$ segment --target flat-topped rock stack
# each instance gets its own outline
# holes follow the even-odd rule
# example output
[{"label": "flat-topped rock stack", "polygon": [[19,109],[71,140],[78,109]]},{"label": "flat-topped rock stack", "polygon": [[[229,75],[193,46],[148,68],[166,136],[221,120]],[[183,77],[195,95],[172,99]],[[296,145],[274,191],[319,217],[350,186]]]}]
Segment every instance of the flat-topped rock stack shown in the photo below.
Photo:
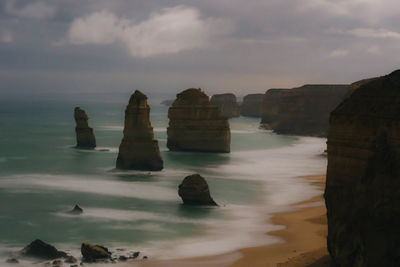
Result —
[{"label": "flat-topped rock stack", "polygon": [[136,90],[130,98],[129,103],[125,111],[124,136],[120,145],[116,166],[119,169],[151,170],[156,171],[163,169],[163,161],[161,157],[157,139],[154,141],[154,136],[153,129],[150,122],[150,108],[148,104],[146,95],[137,90]]},{"label": "flat-topped rock stack", "polygon": [[225,93],[227,94],[216,94],[212,96],[210,102],[214,105],[220,108],[223,115],[226,117],[230,118],[235,117],[239,117],[240,115],[240,108],[237,102],[236,97],[234,94],[230,93]]},{"label": "flat-topped rock stack", "polygon": [[168,137],[167,146],[170,150],[192,151],[213,152],[219,152],[226,153],[230,152],[230,129],[228,120],[221,112],[219,108],[210,103],[209,98],[201,89],[190,88],[178,94],[176,99],[168,111],[169,125],[167,132]]},{"label": "flat-topped rock stack", "polygon": [[251,117],[260,117],[261,115],[261,110],[264,94],[247,94],[243,99],[243,101],[240,107],[240,111],[242,116]]},{"label": "flat-topped rock stack", "polygon": [[274,89],[270,89],[264,94],[261,109],[261,123],[264,129],[273,129],[275,123],[277,122],[279,114],[279,110],[280,98],[283,92],[291,89],[282,89],[272,88]]},{"label": "flat-topped rock stack", "polygon": [[318,84],[314,85],[306,85],[288,90],[282,91],[279,101],[279,114],[277,120],[273,128],[276,133],[283,134],[287,134],[311,136],[319,136],[323,137],[327,135],[330,113],[344,98],[348,91],[348,85],[343,85]]},{"label": "flat-topped rock stack", "polygon": [[388,75],[375,79],[361,85],[331,113],[328,137],[328,159],[327,178],[325,196],[328,220],[328,249],[334,262],[335,266],[399,266],[400,254],[400,154],[400,69]]},{"label": "flat-topped rock stack", "polygon": [[77,145],[75,146],[78,148],[88,149],[92,149],[96,147],[96,140],[94,135],[93,130],[88,124],[88,117],[84,110],[77,106],[74,110],[74,117],[76,124],[75,130],[76,134]]}]

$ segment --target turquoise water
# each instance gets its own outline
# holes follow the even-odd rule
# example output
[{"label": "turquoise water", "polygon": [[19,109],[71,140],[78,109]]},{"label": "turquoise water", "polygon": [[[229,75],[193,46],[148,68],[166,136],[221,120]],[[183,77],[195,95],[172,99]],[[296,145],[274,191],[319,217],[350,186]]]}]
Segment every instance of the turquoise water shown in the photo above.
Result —
[{"label": "turquoise water", "polygon": [[[77,103],[88,113],[90,126],[94,128],[98,149],[91,151],[74,149],[75,139],[73,112],[74,104],[59,101],[47,102],[2,102],[0,111],[0,255],[23,247],[34,239],[39,238],[73,252],[77,251],[82,241],[101,243],[112,248],[121,247],[144,251],[155,257],[169,257],[192,256],[222,252],[244,246],[272,242],[272,238],[258,235],[269,227],[264,224],[270,213],[280,210],[288,204],[316,193],[315,189],[306,182],[293,177],[324,172],[326,161],[317,155],[324,150],[325,139],[282,136],[258,129],[259,120],[251,118],[236,118],[230,120],[232,139],[230,154],[169,152],[166,147],[167,107],[152,103],[151,120],[164,162],[165,169],[160,172],[119,171],[114,169],[119,144],[122,137],[125,103],[89,102]],[[213,196],[220,207],[212,208],[182,206],[176,190],[184,177],[193,173],[199,173],[207,179]],[[82,216],[65,215],[77,203],[85,210]]]}]

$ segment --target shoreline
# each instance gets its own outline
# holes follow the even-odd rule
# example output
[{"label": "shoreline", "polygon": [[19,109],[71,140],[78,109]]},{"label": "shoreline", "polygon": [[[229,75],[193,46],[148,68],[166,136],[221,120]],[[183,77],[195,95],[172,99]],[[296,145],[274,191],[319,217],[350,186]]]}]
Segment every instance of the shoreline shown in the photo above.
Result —
[{"label": "shoreline", "polygon": [[[329,266],[329,255],[326,246],[327,225],[326,216],[326,210],[322,193],[305,201],[298,202],[290,205],[291,210],[287,212],[277,213],[273,214],[271,221],[274,225],[284,226],[283,229],[268,232],[264,234],[276,237],[284,241],[276,244],[253,247],[249,247],[223,254],[200,257],[169,260],[158,260],[134,261],[128,262],[121,266],[140,267],[156,267],[154,266],[173,267],[188,266],[195,267],[199,266],[216,267],[226,266],[237,267],[257,266],[270,267],[280,266],[281,267],[300,267],[307,266],[318,267]],[[325,185],[325,175],[309,175],[300,177],[309,181],[323,192]]]}]

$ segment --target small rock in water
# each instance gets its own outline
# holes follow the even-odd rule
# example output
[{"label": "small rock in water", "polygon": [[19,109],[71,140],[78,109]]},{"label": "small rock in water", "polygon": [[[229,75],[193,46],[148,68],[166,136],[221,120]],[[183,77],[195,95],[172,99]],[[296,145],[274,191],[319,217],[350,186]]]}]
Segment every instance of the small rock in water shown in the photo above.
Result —
[{"label": "small rock in water", "polygon": [[141,252],[135,252],[133,253],[131,258],[133,258],[133,259],[138,257],[140,253]]},{"label": "small rock in water", "polygon": [[86,243],[82,243],[81,248],[81,252],[83,257],[83,261],[88,262],[93,262],[100,259],[103,260],[111,258],[111,254],[112,254],[107,248],[99,245],[94,245]]},{"label": "small rock in water", "polygon": [[194,175],[187,176],[182,182],[179,186],[178,194],[186,205],[204,205],[217,206],[217,203],[211,198],[209,187],[206,181],[203,177],[198,174],[192,174]]},{"label": "small rock in water", "polygon": [[11,259],[7,259],[6,262],[7,263],[19,263],[19,261],[15,258],[9,258]]},{"label": "small rock in water", "polygon": [[56,260],[55,260],[52,262],[53,266],[54,267],[58,267],[63,265],[63,261],[59,259],[58,259]]},{"label": "small rock in water", "polygon": [[78,267],[78,265],[76,264],[74,265],[70,265],[70,267]]},{"label": "small rock in water", "polygon": [[43,240],[36,239],[21,251],[21,255],[29,257],[34,257],[44,259],[49,259],[47,260],[65,257],[68,255],[65,252],[57,250],[55,247],[42,241]]},{"label": "small rock in water", "polygon": [[125,256],[121,255],[118,259],[120,261],[127,261],[128,258]]},{"label": "small rock in water", "polygon": [[144,261],[145,260],[149,258],[147,256],[143,256]]},{"label": "small rock in water", "polygon": [[75,257],[71,256],[67,256],[65,259],[65,263],[77,263],[77,259]]},{"label": "small rock in water", "polygon": [[75,205],[75,206],[72,210],[68,212],[69,214],[78,215],[82,214],[83,213],[83,209],[78,205]]}]

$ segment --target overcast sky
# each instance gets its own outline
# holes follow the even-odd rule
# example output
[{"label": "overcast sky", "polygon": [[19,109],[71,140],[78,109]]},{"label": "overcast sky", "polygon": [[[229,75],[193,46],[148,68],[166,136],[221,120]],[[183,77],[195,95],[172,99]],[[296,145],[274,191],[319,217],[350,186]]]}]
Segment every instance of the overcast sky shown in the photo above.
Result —
[{"label": "overcast sky", "polygon": [[180,0],[28,0],[0,0],[0,96],[43,95],[103,95],[127,93],[137,88],[148,94],[171,95],[189,87],[202,87],[210,94],[216,92],[234,92],[239,95],[261,92],[273,87],[293,87],[308,83],[349,83],[363,78],[382,75],[400,67],[400,8],[398,0]]}]

